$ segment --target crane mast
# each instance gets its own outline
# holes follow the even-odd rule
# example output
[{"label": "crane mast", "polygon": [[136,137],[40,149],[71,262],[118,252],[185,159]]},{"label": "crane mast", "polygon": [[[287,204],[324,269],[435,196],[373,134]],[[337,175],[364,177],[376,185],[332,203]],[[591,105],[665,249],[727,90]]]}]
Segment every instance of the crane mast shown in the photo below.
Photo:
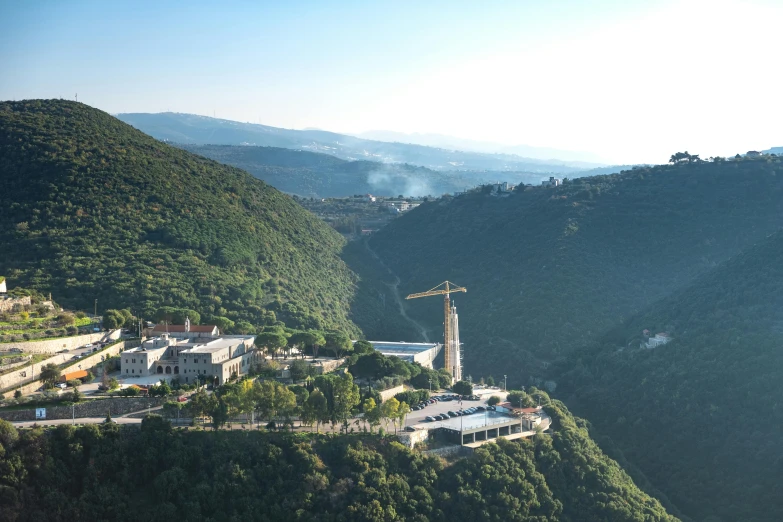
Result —
[{"label": "crane mast", "polygon": [[436,295],[444,295],[444,349],[445,367],[453,379],[461,380],[461,363],[459,355],[459,341],[457,335],[456,308],[452,308],[450,297],[450,293],[455,292],[466,292],[466,288],[455,285],[447,281],[425,292],[410,294],[405,299],[412,299]]}]

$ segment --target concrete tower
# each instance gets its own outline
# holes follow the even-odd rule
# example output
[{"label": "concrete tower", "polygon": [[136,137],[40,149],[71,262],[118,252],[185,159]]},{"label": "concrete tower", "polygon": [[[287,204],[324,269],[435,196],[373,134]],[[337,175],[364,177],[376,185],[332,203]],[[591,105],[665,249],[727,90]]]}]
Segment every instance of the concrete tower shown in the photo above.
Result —
[{"label": "concrete tower", "polygon": [[461,368],[462,364],[461,355],[459,335],[458,316],[455,305],[452,305],[450,310],[449,319],[450,326],[449,331],[451,337],[447,342],[447,347],[450,356],[449,359],[452,365],[451,371],[454,381],[462,380]]}]

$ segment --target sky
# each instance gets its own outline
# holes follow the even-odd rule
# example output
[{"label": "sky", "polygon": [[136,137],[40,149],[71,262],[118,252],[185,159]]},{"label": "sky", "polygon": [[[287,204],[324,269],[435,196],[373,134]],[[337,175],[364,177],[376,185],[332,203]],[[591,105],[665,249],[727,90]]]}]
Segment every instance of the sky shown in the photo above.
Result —
[{"label": "sky", "polygon": [[111,113],[176,111],[289,128],[318,128],[351,134],[371,130],[441,134],[511,145],[521,144],[588,152],[612,163],[661,163],[683,149],[710,158],[782,145],[779,58],[783,43],[783,0],[578,0],[278,1],[58,1],[27,0],[23,2],[0,1],[0,100],[69,97]]}]

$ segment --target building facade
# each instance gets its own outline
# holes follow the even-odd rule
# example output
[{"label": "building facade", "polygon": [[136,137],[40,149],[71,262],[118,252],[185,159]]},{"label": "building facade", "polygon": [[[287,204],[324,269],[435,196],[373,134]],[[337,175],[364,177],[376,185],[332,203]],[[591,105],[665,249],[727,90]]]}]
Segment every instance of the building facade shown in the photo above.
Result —
[{"label": "building facade", "polygon": [[121,372],[124,378],[157,375],[165,379],[177,377],[185,384],[203,381],[216,382],[221,385],[234,376],[240,376],[248,372],[251,366],[262,361],[262,355],[254,346],[255,337],[246,335],[232,336],[220,336],[215,326],[193,327],[189,325],[167,325],[171,331],[144,341],[140,346],[121,353]]}]

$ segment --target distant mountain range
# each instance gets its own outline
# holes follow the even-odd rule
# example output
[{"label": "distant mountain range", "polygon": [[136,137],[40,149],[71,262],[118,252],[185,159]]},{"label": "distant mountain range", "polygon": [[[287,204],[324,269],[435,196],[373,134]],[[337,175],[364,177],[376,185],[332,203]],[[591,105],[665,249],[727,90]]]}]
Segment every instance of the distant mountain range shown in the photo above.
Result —
[{"label": "distant mountain range", "polygon": [[436,171],[422,167],[405,164],[389,164],[373,161],[346,161],[330,155],[275,147],[216,145],[190,145],[176,144],[181,148],[225,164],[241,168],[282,191],[304,197],[343,197],[351,195],[369,193],[380,196],[436,196],[463,190],[481,181],[492,181],[492,175],[486,174],[479,178],[468,177],[469,173]]},{"label": "distant mountain range", "polygon": [[564,165],[580,168],[590,168],[605,166],[607,162],[603,160],[596,155],[588,152],[572,151],[546,147],[537,147],[526,145],[508,145],[490,142],[473,140],[440,134],[424,133],[405,133],[381,130],[374,130],[355,134],[359,138],[381,141],[405,143],[440,148],[492,154],[515,154],[533,160],[542,160],[543,164]]},{"label": "distant mountain range", "polygon": [[295,130],[180,113],[126,113],[116,115],[119,119],[160,140],[191,145],[250,145],[276,147],[329,154],[345,160],[367,160],[388,163],[405,163],[435,170],[522,172],[544,174],[573,175],[590,167],[598,167],[603,165],[528,158],[509,153],[495,153],[471,152],[405,143],[376,141],[320,130]]}]

